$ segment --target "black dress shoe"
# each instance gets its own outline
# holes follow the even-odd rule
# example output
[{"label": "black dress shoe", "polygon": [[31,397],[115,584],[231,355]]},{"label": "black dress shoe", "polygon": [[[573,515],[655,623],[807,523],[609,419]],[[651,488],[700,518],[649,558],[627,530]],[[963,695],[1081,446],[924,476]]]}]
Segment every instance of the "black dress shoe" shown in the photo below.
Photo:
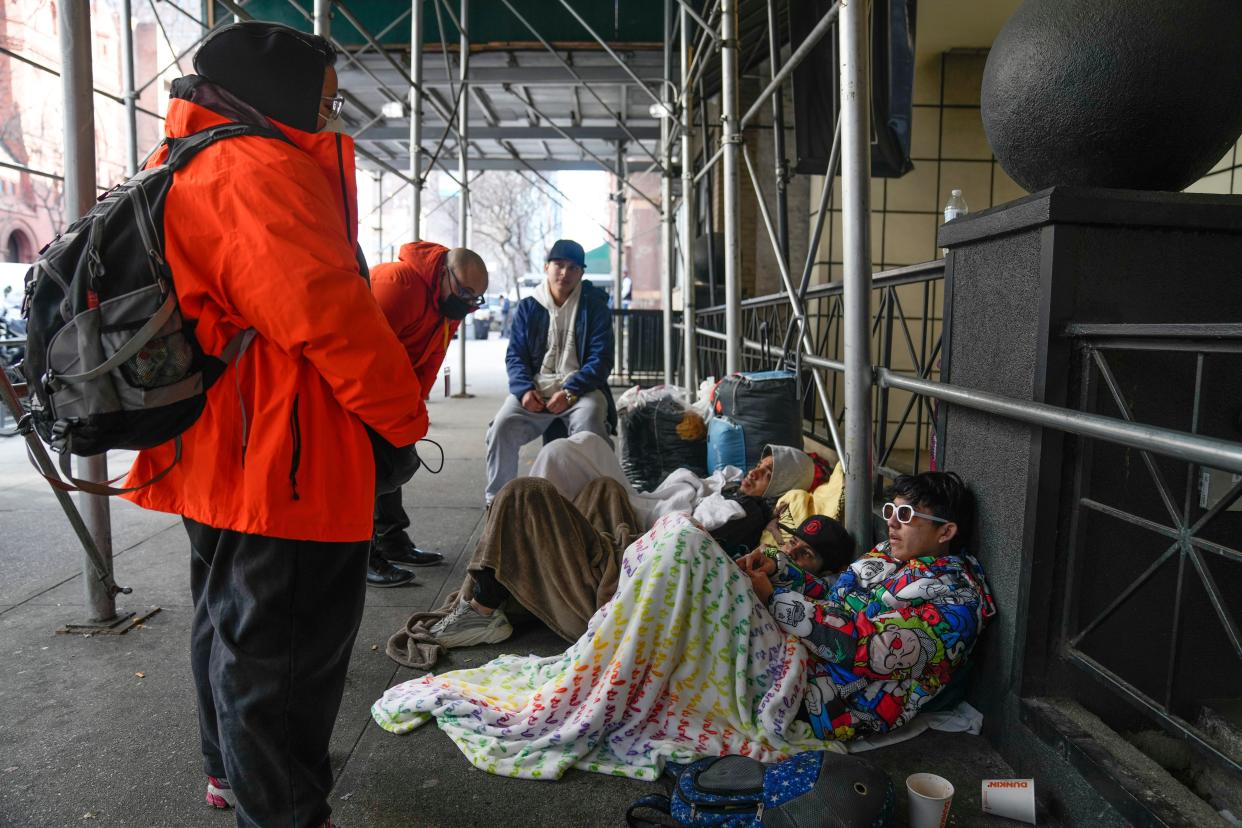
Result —
[{"label": "black dress shoe", "polygon": [[373,553],[369,559],[366,579],[368,585],[381,588],[401,586],[412,582],[415,578],[414,573],[404,569],[394,566],[381,556]]},{"label": "black dress shoe", "polygon": [[380,555],[389,563],[404,566],[432,566],[440,563],[445,559],[441,553],[424,551],[419,549],[410,542],[404,545],[391,548],[379,548]]}]

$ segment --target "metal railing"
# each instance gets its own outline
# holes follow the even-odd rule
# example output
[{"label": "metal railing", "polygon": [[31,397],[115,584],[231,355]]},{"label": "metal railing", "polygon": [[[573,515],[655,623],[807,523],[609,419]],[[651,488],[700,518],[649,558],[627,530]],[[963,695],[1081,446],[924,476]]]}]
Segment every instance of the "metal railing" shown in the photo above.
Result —
[{"label": "metal railing", "polygon": [[[934,438],[943,458],[944,432],[936,429],[939,402],[1073,435],[1069,457],[1074,470],[1073,498],[1067,501],[1070,543],[1066,556],[1059,653],[1062,661],[1099,682],[1166,730],[1179,735],[1220,767],[1238,773],[1242,765],[1214,734],[1214,699],[1235,699],[1242,682],[1242,631],[1234,598],[1242,572],[1242,443],[1203,433],[1234,433],[1221,411],[1230,410],[1224,399],[1209,399],[1210,377],[1235,377],[1242,366],[1242,325],[1074,325],[1062,333],[1077,346],[1079,399],[1074,409],[1017,399],[934,380],[941,348],[939,301],[932,289],[944,276],[942,261],[875,275],[873,289],[879,304],[870,326],[878,360],[869,378],[875,393],[875,487],[887,476],[920,467]],[[780,367],[824,371],[831,379],[833,414],[839,420],[841,285],[825,285],[807,291],[805,314],[818,355],[787,354],[773,344],[784,337],[793,317],[784,294],[742,302],[743,369],[752,370]],[[698,313],[699,371],[718,376],[724,364],[722,308],[708,308]],[[826,443],[823,414],[809,392],[804,399],[804,432]],[[1131,631],[1135,619],[1142,619],[1148,642],[1140,653],[1110,644],[1120,630]],[[913,428],[915,438],[903,468],[893,462],[903,430]],[[921,312],[911,315],[909,304],[910,285],[922,289]],[[1162,575],[1166,585],[1154,603],[1150,592]],[[1184,361],[1157,373],[1160,359]],[[909,395],[896,406],[891,391]],[[1219,643],[1206,647],[1195,642],[1208,637]]]}]

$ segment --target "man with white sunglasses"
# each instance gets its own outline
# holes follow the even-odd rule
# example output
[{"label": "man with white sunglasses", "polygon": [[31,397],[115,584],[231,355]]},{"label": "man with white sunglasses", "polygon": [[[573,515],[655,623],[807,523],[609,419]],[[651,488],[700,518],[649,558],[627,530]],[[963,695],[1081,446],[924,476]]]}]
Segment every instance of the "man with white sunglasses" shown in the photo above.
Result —
[{"label": "man with white sunglasses", "polygon": [[748,572],[756,593],[782,628],[800,638],[816,658],[811,667],[805,713],[817,737],[845,740],[885,732],[905,724],[950,685],[960,691],[960,674],[983,628],[996,611],[980,564],[967,550],[968,533],[973,520],[973,499],[958,474],[932,472],[899,477],[888,491],[880,514],[887,522],[888,539],[851,564],[831,585],[789,566],[770,579],[761,572]]}]

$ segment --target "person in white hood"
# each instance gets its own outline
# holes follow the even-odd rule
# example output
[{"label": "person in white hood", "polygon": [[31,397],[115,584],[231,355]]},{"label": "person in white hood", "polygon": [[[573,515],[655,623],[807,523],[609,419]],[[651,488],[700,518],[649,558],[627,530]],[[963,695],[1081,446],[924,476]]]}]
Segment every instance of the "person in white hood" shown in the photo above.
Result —
[{"label": "person in white hood", "polygon": [[644,530],[649,529],[660,517],[675,512],[688,512],[733,555],[749,552],[772,517],[772,502],[790,490],[810,490],[816,467],[808,454],[792,446],[766,445],[757,464],[745,473],[733,466],[725,466],[704,479],[685,468],[673,471],[651,492],[639,492],[630,484],[611,445],[590,433],[581,433],[564,440],[556,440],[544,446],[532,465],[530,476],[548,479],[566,499],[573,501],[592,480],[603,477],[612,478],[624,488]]},{"label": "person in white hood", "polygon": [[510,392],[487,434],[487,459],[488,479],[484,500],[489,504],[504,485],[517,476],[518,453],[522,445],[541,436],[559,420],[569,435],[588,431],[609,442],[609,427],[615,424],[615,408],[607,381],[613,362],[614,337],[606,293],[583,280],[586,256],[581,245],[571,240],[558,240],[549,251],[545,265],[546,281],[519,303],[513,323],[506,358]]}]

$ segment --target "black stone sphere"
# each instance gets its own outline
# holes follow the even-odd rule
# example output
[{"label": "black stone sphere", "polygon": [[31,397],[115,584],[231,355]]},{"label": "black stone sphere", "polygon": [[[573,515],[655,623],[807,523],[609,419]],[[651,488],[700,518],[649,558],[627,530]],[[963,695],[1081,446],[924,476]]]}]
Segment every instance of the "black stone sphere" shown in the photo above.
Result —
[{"label": "black stone sphere", "polygon": [[981,95],[983,125],[995,156],[1013,180],[1031,192],[1058,185],[1180,191],[1207,173],[1242,133],[1242,0],[1027,0],[1007,22],[991,48],[984,74]]}]

